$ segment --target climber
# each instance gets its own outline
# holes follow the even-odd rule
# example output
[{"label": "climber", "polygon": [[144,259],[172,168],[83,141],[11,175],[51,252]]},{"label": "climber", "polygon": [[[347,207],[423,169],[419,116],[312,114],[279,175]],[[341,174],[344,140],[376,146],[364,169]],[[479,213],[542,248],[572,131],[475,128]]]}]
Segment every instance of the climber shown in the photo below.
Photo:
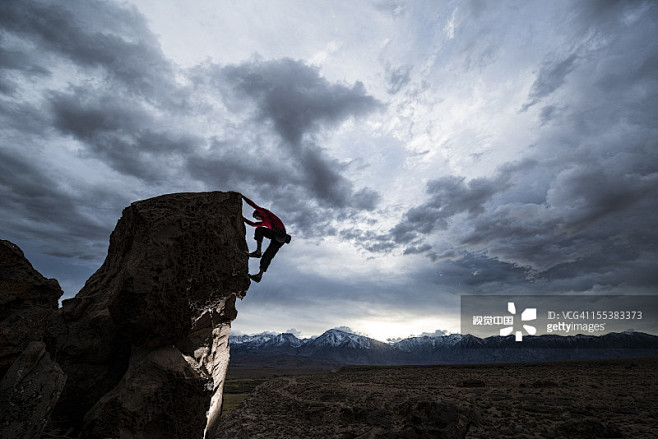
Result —
[{"label": "climber", "polygon": [[[243,217],[244,222],[256,228],[254,237],[257,243],[257,249],[253,252],[249,253],[249,257],[261,258],[259,274],[248,276],[256,282],[260,282],[263,273],[267,271],[272,259],[281,247],[285,244],[290,242],[291,236],[287,234],[283,222],[274,214],[270,211],[257,205],[247,197],[241,196],[249,205],[255,209],[253,216],[258,222],[251,221]],[[263,255],[261,251],[263,237],[270,238],[270,243]]]}]

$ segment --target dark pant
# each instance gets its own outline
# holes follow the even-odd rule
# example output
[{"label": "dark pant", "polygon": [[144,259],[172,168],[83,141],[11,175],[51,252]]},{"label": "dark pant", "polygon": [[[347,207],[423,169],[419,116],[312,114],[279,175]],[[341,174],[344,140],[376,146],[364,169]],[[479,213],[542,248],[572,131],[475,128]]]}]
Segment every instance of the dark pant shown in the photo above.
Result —
[{"label": "dark pant", "polygon": [[283,242],[279,242],[276,238],[276,232],[266,227],[257,227],[255,231],[255,240],[261,242],[265,236],[270,239],[270,243],[260,260],[260,269],[264,272],[266,272],[270,264],[272,259],[276,254],[283,244]]}]

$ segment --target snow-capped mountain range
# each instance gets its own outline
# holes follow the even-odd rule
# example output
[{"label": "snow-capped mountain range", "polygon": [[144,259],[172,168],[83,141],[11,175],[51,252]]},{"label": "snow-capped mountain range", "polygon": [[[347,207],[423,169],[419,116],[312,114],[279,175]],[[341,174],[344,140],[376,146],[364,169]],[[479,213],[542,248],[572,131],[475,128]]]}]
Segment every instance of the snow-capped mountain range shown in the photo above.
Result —
[{"label": "snow-capped mountain range", "polygon": [[521,361],[540,361],[658,356],[658,336],[637,332],[610,333],[602,336],[581,335],[569,336],[545,335],[524,337],[523,342],[516,342],[513,336],[495,336],[482,339],[471,335],[452,334],[448,335],[411,337],[391,343],[385,343],[340,329],[332,329],[315,338],[301,339],[290,333],[277,334],[265,333],[254,335],[230,335],[231,360],[239,363],[247,359],[252,361],[259,358],[265,361],[267,356],[280,355],[302,358],[320,358],[332,360],[344,364],[363,364],[376,365],[474,363]]}]

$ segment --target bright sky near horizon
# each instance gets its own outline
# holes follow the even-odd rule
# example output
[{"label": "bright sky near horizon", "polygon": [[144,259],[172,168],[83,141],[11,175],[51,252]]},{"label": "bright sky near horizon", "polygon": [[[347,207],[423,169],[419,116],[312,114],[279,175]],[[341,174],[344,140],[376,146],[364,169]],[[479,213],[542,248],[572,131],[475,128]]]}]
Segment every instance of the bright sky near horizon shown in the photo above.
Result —
[{"label": "bright sky near horizon", "polygon": [[658,231],[655,227],[658,195],[658,3],[651,1],[415,1],[387,0],[355,1],[77,0],[7,0],[0,2],[0,238],[17,243],[40,272],[59,281],[67,297],[73,297],[105,258],[109,236],[125,205],[167,192],[237,190],[281,216],[294,240],[280,251],[260,284],[252,284],[232,328],[243,333],[292,331],[304,338],[341,325],[382,340],[441,330],[458,333],[460,297],[465,294],[658,294]]}]

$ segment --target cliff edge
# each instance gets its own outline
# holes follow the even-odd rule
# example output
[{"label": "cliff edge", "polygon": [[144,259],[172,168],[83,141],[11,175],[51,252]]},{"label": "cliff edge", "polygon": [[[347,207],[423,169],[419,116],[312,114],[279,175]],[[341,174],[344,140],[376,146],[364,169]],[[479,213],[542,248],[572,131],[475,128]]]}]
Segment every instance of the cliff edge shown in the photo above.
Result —
[{"label": "cliff edge", "polygon": [[53,434],[84,437],[112,437],[174,438],[213,437],[221,409],[222,390],[229,357],[228,339],[231,321],[236,318],[235,299],[244,297],[249,286],[247,246],[243,221],[241,194],[233,192],[169,194],[133,203],[124,210],[111,236],[107,259],[74,298],[63,301],[62,308],[52,311],[46,320],[43,338],[51,358],[66,376],[66,384],[52,412],[47,430]]}]

